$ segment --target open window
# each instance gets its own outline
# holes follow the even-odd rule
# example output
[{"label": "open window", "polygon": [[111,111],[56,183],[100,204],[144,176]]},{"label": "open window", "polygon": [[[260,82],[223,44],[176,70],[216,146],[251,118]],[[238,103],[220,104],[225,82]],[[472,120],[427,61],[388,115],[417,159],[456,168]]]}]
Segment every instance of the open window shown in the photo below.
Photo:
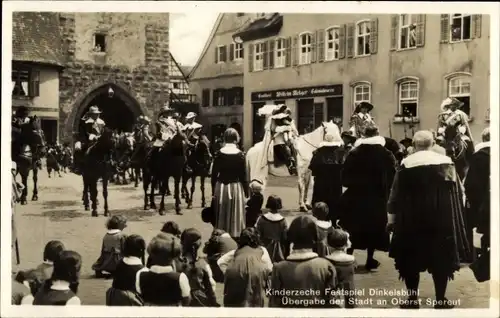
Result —
[{"label": "open window", "polygon": [[94,44],[93,48],[94,52],[99,53],[105,53],[106,51],[106,34],[102,33],[95,33],[94,36]]}]

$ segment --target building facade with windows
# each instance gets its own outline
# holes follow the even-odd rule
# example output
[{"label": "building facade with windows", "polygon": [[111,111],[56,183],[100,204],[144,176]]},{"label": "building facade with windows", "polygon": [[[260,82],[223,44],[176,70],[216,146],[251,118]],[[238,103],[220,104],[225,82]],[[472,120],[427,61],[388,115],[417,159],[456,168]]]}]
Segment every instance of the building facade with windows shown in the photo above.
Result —
[{"label": "building facade with windows", "polygon": [[479,138],[481,130],[486,126],[489,106],[489,62],[490,58],[489,33],[489,15],[455,14],[428,15],[396,14],[375,15],[367,14],[267,14],[233,35],[236,42],[242,42],[245,53],[244,74],[244,144],[247,148],[262,138],[262,120],[256,116],[257,109],[266,103],[285,103],[293,111],[300,134],[312,130],[325,120],[333,120],[345,129],[357,103],[364,101],[374,104],[373,116],[380,129],[381,134],[400,140],[412,136],[411,122],[415,129],[437,129],[437,118],[442,100],[448,96],[456,97],[465,103],[463,109],[470,117],[470,124],[474,138]]},{"label": "building facade with windows", "polygon": [[211,141],[222,134],[226,128],[233,127],[242,133],[244,96],[243,81],[244,49],[242,44],[233,42],[232,35],[242,27],[257,17],[253,14],[241,13],[221,13],[218,17],[195,66],[192,69],[189,75],[190,91],[197,96],[200,103],[199,115],[197,120],[204,126],[204,130]]},{"label": "building facade with windows", "polygon": [[13,114],[19,106],[26,106],[32,115],[35,115],[41,119],[42,128],[49,143],[54,143],[58,141],[59,120],[59,75],[63,68],[65,62],[62,50],[62,37],[59,28],[59,18],[56,13],[44,12],[13,12],[13,36],[12,43],[13,47],[12,66],[12,108]]},{"label": "building facade with windows", "polygon": [[58,13],[60,29],[63,37],[62,50],[66,60],[65,68],[59,79],[59,116],[61,124],[59,134],[62,141],[73,141],[82,128],[82,118],[90,106],[97,105],[102,112],[101,116],[109,128],[120,131],[132,131],[133,124],[139,115],[147,115],[153,119],[161,107],[172,99],[172,91],[169,79],[170,65],[169,36],[169,13],[115,13],[107,12],[89,13]]}]

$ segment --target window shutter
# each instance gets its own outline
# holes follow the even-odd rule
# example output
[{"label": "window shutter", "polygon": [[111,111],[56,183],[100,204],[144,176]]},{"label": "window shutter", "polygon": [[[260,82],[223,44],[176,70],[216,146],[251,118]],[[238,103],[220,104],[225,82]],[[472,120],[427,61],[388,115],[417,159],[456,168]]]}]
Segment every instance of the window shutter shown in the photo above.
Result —
[{"label": "window shutter", "polygon": [[441,14],[441,35],[440,42],[443,43],[447,43],[449,42],[450,32],[450,27],[449,14]]},{"label": "window shutter", "polygon": [[481,36],[482,18],[483,17],[479,14],[477,14],[472,16],[471,31],[472,38],[480,38]]},{"label": "window shutter", "polygon": [[376,54],[378,50],[378,18],[375,18],[371,20],[370,40],[370,54]]},{"label": "window shutter", "polygon": [[268,43],[268,65],[269,63],[268,68],[271,69],[274,67],[274,60],[275,44],[275,40],[269,40]]},{"label": "window shutter", "polygon": [[311,34],[311,63],[316,63],[317,61],[317,31]]},{"label": "window shutter", "polygon": [[234,44],[230,44],[229,51],[229,60],[232,61],[233,61],[235,57],[234,54],[234,48],[235,48]]},{"label": "window shutter", "polygon": [[35,97],[39,96],[39,72],[37,71],[30,71],[29,75],[28,88],[28,92],[27,92],[29,97]]},{"label": "window shutter", "polygon": [[423,47],[425,42],[425,33],[426,15],[424,14],[419,14],[418,16],[417,14],[416,31],[416,46],[419,47]]},{"label": "window shutter", "polygon": [[339,59],[344,59],[346,56],[346,38],[345,33],[346,25],[344,24],[345,25],[341,25],[339,29]]},{"label": "window shutter", "polygon": [[224,62],[228,61],[227,60],[227,46],[224,46],[221,48],[222,52],[222,56],[221,60]]},{"label": "window shutter", "polygon": [[400,15],[398,14],[394,14],[392,15],[391,16],[391,35],[390,50],[393,51],[397,49],[398,43],[398,37],[399,21]]},{"label": "window shutter", "polygon": [[268,50],[268,44],[267,42],[263,42],[262,44],[263,50],[263,69],[266,70],[269,68]]},{"label": "window shutter", "polygon": [[241,58],[244,59],[244,47],[242,43],[241,46]]},{"label": "window shutter", "polygon": [[321,29],[317,31],[317,61],[319,62],[323,62],[325,58],[325,31]]},{"label": "window shutter", "polygon": [[242,87],[239,88],[240,92],[240,101],[241,105],[244,105],[244,88]]},{"label": "window shutter", "polygon": [[299,38],[298,36],[294,36],[292,41],[293,41],[291,49],[292,65],[293,66],[297,66],[298,64],[299,52],[298,41],[299,43]]},{"label": "window shutter", "polygon": [[347,28],[346,45],[346,54],[347,58],[352,58],[354,54],[354,35],[355,27],[353,23],[349,23],[346,27]]},{"label": "window shutter", "polygon": [[218,91],[217,89],[213,91],[212,102],[212,106],[218,106],[217,102],[218,102],[217,98],[218,100],[219,89]]},{"label": "window shutter", "polygon": [[254,53],[254,44],[249,44],[248,61],[249,68],[249,72],[251,72],[253,71]]},{"label": "window shutter", "polygon": [[289,38],[285,39],[285,60],[285,67],[290,67],[291,65],[291,57],[292,47],[291,43],[292,41],[290,36]]},{"label": "window shutter", "polygon": [[219,47],[215,47],[215,63],[217,64],[219,61],[218,51],[219,53]]},{"label": "window shutter", "polygon": [[225,91],[225,101],[227,106],[231,106],[234,105],[234,95],[235,97],[234,90],[236,88],[230,88]]}]

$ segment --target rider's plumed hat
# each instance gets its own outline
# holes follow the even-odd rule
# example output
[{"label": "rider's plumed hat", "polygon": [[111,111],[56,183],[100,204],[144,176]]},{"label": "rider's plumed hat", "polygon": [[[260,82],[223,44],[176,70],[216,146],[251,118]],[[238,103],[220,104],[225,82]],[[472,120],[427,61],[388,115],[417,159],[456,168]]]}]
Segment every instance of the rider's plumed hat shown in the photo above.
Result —
[{"label": "rider's plumed hat", "polygon": [[100,114],[101,112],[97,106],[91,106],[89,109],[88,114]]},{"label": "rider's plumed hat", "polygon": [[194,112],[190,112],[186,115],[186,119],[188,119],[195,118],[197,116]]},{"label": "rider's plumed hat", "polygon": [[282,105],[277,105],[275,109],[273,110],[271,114],[273,119],[281,119],[287,117],[289,117],[291,112],[287,112],[288,108],[285,104],[280,104]]},{"label": "rider's plumed hat", "polygon": [[365,102],[364,101],[357,104],[355,109],[355,113],[359,113],[360,112],[362,108],[366,108],[369,111],[373,110],[374,106],[371,103]]},{"label": "rider's plumed hat", "polygon": [[456,98],[452,97],[449,97],[442,101],[440,108],[441,108],[441,111],[445,111],[446,110],[452,105],[457,105],[458,108],[462,107],[465,104]]}]

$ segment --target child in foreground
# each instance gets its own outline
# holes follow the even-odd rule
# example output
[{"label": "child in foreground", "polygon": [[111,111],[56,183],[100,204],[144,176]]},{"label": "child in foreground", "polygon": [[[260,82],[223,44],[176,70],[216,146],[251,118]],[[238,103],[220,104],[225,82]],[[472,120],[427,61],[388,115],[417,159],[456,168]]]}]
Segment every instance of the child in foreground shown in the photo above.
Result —
[{"label": "child in foreground", "polygon": [[289,244],[287,240],[287,232],[288,226],[286,221],[282,215],[278,212],[282,209],[282,199],[275,195],[270,195],[266,203],[266,209],[269,209],[269,212],[261,216],[257,221],[255,227],[259,232],[262,243],[266,248],[273,263],[279,262],[286,259],[289,253]]},{"label": "child in foreground", "polygon": [[215,294],[215,286],[216,284],[212,277],[211,268],[204,259],[197,256],[202,243],[200,232],[194,228],[190,228],[183,231],[181,235],[182,255],[177,261],[176,268],[177,272],[184,273],[189,279],[191,291],[191,301],[189,306],[194,307],[219,307]]},{"label": "child in foreground", "polygon": [[33,305],[65,306],[70,305],[81,305],[81,301],[77,295],[79,282],[79,278],[82,261],[80,254],[73,251],[68,250],[62,252],[54,262],[53,272],[50,279],[47,280],[34,297]]},{"label": "child in foreground", "polygon": [[164,233],[152,239],[148,246],[147,251],[151,258],[151,265],[150,269],[139,272],[137,276],[136,287],[137,292],[141,295],[145,305],[152,306],[189,306],[191,292],[188,278],[185,274],[176,272],[173,266],[175,259],[179,257],[181,252],[181,245],[179,239],[173,235]]},{"label": "child in foreground", "polygon": [[117,266],[115,272],[112,287],[107,290],[106,295],[106,306],[143,306],[143,301],[136,288],[137,274],[144,270],[144,262],[146,246],[144,239],[138,235],[132,235],[127,237],[124,243],[123,258]]},{"label": "child in foreground", "polygon": [[[345,295],[343,304],[345,308],[355,308],[355,296],[353,292],[355,288],[354,281],[354,273],[356,265],[355,256],[347,254],[347,250],[351,245],[349,238],[349,233],[348,233],[340,228],[335,228],[328,234],[328,243],[332,248],[331,253],[325,258],[330,260],[335,267],[337,274],[337,290],[343,290]],[[352,295],[348,294],[353,291]]]},{"label": "child in foreground", "polygon": [[333,227],[331,222],[329,219],[329,208],[327,204],[323,202],[317,202],[314,206],[312,211],[313,215],[316,219],[315,222],[318,228],[318,236],[319,234],[317,245],[315,251],[321,258],[331,253],[332,249],[329,245],[327,240],[329,233],[333,232]]},{"label": "child in foreground", "polygon": [[112,275],[116,269],[116,267],[123,257],[122,253],[126,237],[122,232],[127,226],[127,221],[125,217],[119,215],[115,215],[108,219],[106,226],[107,228],[107,232],[103,238],[100,258],[92,265],[92,269],[95,271],[96,277],[100,278],[108,275]]},{"label": "child in foreground", "polygon": [[214,280],[219,283],[224,283],[224,275],[217,263],[220,258],[224,255],[231,251],[236,250],[238,246],[236,242],[229,234],[224,231],[219,229],[215,229],[212,233],[210,238],[205,244],[203,251],[207,256],[207,260],[212,272]]}]

